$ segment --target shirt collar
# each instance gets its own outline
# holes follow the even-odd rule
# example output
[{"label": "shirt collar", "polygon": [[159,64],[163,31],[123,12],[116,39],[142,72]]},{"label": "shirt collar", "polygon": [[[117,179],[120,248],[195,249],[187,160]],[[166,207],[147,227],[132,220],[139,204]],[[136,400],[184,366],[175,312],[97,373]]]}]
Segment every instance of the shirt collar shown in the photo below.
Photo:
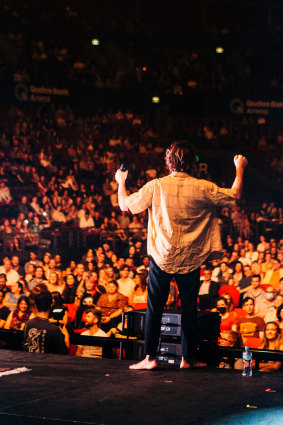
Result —
[{"label": "shirt collar", "polygon": [[190,175],[184,172],[180,172],[174,171],[176,172],[173,172],[169,175],[173,177],[178,177],[182,178],[191,177]]}]

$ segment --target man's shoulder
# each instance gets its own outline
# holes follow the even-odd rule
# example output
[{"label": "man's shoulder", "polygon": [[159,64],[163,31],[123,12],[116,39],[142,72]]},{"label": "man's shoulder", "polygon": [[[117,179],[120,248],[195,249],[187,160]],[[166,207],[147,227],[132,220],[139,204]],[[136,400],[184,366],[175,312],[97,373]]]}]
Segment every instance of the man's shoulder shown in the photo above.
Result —
[{"label": "man's shoulder", "polygon": [[39,317],[35,317],[35,318],[28,320],[28,321],[26,325],[29,328],[45,329],[51,331],[58,333],[59,332],[61,333],[60,329],[55,325],[48,320],[37,318]]}]

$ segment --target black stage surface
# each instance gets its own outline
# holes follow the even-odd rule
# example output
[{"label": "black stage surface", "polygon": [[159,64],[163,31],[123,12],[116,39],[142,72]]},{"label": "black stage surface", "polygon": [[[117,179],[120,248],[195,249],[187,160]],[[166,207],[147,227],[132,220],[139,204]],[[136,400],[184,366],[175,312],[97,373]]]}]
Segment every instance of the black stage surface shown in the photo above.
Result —
[{"label": "black stage surface", "polygon": [[231,424],[283,425],[283,374],[263,374],[257,371],[252,378],[243,378],[240,372],[224,369],[193,369],[184,371],[174,368],[163,368],[153,371],[128,371],[129,361],[78,358],[69,356],[47,355],[37,355],[0,349],[0,368],[9,368],[26,367],[33,370],[24,373],[0,377],[0,425],[19,424],[39,425],[80,424],[103,424],[107,425],[134,424],[144,425]]}]

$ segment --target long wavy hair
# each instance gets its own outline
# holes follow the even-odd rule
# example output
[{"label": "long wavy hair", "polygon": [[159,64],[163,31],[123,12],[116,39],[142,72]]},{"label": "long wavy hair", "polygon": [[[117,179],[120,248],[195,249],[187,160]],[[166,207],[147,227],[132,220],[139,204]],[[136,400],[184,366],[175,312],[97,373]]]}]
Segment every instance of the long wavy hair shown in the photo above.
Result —
[{"label": "long wavy hair", "polygon": [[269,347],[269,341],[266,337],[266,329],[267,325],[272,324],[273,324],[276,326],[277,330],[277,336],[274,342],[275,350],[280,350],[280,348],[283,344],[283,340],[281,332],[279,325],[275,322],[271,321],[273,322],[270,322],[266,323],[264,330],[264,336],[259,347],[261,349],[268,349]]}]

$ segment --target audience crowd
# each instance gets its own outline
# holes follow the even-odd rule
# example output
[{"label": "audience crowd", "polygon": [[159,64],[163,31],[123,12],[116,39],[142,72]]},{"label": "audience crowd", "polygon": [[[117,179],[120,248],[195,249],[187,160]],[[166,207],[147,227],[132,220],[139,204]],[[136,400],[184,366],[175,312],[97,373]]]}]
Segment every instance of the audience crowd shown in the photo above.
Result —
[{"label": "audience crowd", "polygon": [[[22,330],[29,319],[36,317],[35,295],[48,290],[52,295],[52,305],[49,320],[63,329],[67,346],[67,331],[100,337],[123,336],[122,312],[146,307],[149,258],[146,251],[147,229],[147,213],[132,216],[120,211],[114,174],[122,162],[130,168],[128,183],[129,192],[136,191],[151,179],[164,176],[163,162],[164,150],[170,139],[168,129],[155,128],[146,116],[127,110],[104,111],[95,105],[93,113],[77,112],[69,106],[33,106],[24,105],[0,109],[0,239],[3,263],[0,267],[0,328]],[[216,54],[214,45],[198,42],[194,48],[154,43],[150,46],[134,37],[104,38],[101,47],[94,47],[86,36],[69,37],[47,36],[44,30],[54,24],[67,29],[70,22],[87,26],[89,17],[69,6],[61,10],[62,20],[56,21],[51,8],[41,10],[39,14],[33,14],[34,3],[5,0],[0,7],[3,22],[1,39],[0,82],[93,88],[118,90],[146,94],[181,95],[204,92],[223,93],[248,88],[250,93],[260,84],[271,92],[282,86],[282,71],[281,50],[274,46],[273,57],[274,66],[267,70],[264,65],[269,51],[263,48],[261,54],[249,48],[230,48],[228,54]],[[198,310],[217,311],[221,319],[219,345],[232,347],[245,346],[283,351],[283,243],[282,234],[283,218],[281,201],[269,199],[259,205],[249,205],[247,198],[230,210],[223,208],[219,213],[224,250],[221,258],[207,260],[201,268],[201,282],[198,301]],[[249,162],[280,187],[283,182],[283,131],[282,122],[240,114],[232,118],[189,118],[180,116],[172,118],[170,132],[180,138],[191,141],[190,148],[225,148],[232,143],[242,153],[251,153]],[[53,244],[52,231],[61,232],[78,228],[88,249],[79,260],[70,252],[62,254]],[[214,179],[219,185],[228,186],[230,176],[216,167],[212,170],[197,157],[191,171],[198,178]],[[74,352],[80,356],[102,357],[101,348],[79,345]],[[180,308],[178,291],[173,279],[166,308]],[[260,363],[260,370],[271,371],[281,368],[281,362]],[[126,35],[136,35],[145,30],[137,20],[137,34],[128,21]],[[222,28],[222,35],[236,34],[232,19],[230,28]],[[220,31],[204,25],[207,37]],[[42,26],[39,33],[25,30],[32,25]],[[115,22],[110,21],[108,30],[115,33]],[[227,170],[223,160],[221,169]]]},{"label": "audience crowd", "polygon": [[[111,6],[99,10],[89,2],[85,9],[78,4],[69,4],[59,7],[43,2],[35,8],[33,1],[27,1],[24,6],[20,1],[4,0],[0,7],[3,31],[3,60],[0,60],[0,79],[13,79],[17,82],[31,82],[35,84],[77,84],[109,89],[135,89],[150,92],[155,89],[160,93],[180,94],[204,90],[215,92],[257,88],[259,83],[261,88],[276,93],[282,86],[282,67],[280,37],[280,14],[277,27],[270,24],[271,16],[279,13],[279,9],[270,10],[267,6],[261,16],[251,12],[249,7],[228,5],[233,11],[218,13],[218,8],[200,6],[201,12],[181,4],[174,8],[174,19],[168,2],[162,3],[163,14],[172,14],[170,23],[160,22],[160,10],[152,5],[138,8],[127,7],[127,13],[123,7]],[[94,45],[90,42],[94,37],[94,28],[101,36]],[[220,53],[216,53],[217,46],[223,49]],[[186,13],[186,20],[182,19],[182,13]],[[247,26],[246,21],[255,23]],[[266,22],[260,22],[264,15]],[[271,56],[273,66],[269,66]],[[145,10],[151,6],[150,12]],[[259,44],[261,49],[255,48]],[[223,14],[225,19],[219,17]]]},{"label": "audience crowd", "polygon": [[[77,262],[69,258],[63,261],[60,254],[45,253],[42,258],[38,258],[35,252],[30,252],[30,259],[25,264],[21,264],[17,255],[3,258],[3,264],[0,268],[0,327],[6,329],[22,330],[29,319],[36,316],[36,307],[33,300],[35,293],[45,290],[51,291],[53,302],[49,320],[61,326],[67,326],[70,332],[81,332],[85,335],[104,336],[121,336],[122,313],[134,309],[146,308],[147,290],[147,280],[149,261],[142,239],[136,237],[127,241],[127,247],[122,256],[118,256],[107,242],[90,249],[82,256],[81,261]],[[267,239],[262,235],[255,246],[251,241],[240,236],[234,241],[229,234],[225,242],[222,258],[208,259],[201,268],[201,282],[198,303],[199,311],[217,311],[221,318],[219,345],[235,347],[248,345],[253,348],[260,348],[283,350],[283,271],[282,267],[283,249],[283,240]],[[178,291],[173,279],[166,308],[180,308]],[[101,352],[97,347],[84,350],[82,345],[77,350],[78,355],[100,356]],[[263,364],[262,368],[266,370],[276,370],[282,366],[280,362]]]}]

